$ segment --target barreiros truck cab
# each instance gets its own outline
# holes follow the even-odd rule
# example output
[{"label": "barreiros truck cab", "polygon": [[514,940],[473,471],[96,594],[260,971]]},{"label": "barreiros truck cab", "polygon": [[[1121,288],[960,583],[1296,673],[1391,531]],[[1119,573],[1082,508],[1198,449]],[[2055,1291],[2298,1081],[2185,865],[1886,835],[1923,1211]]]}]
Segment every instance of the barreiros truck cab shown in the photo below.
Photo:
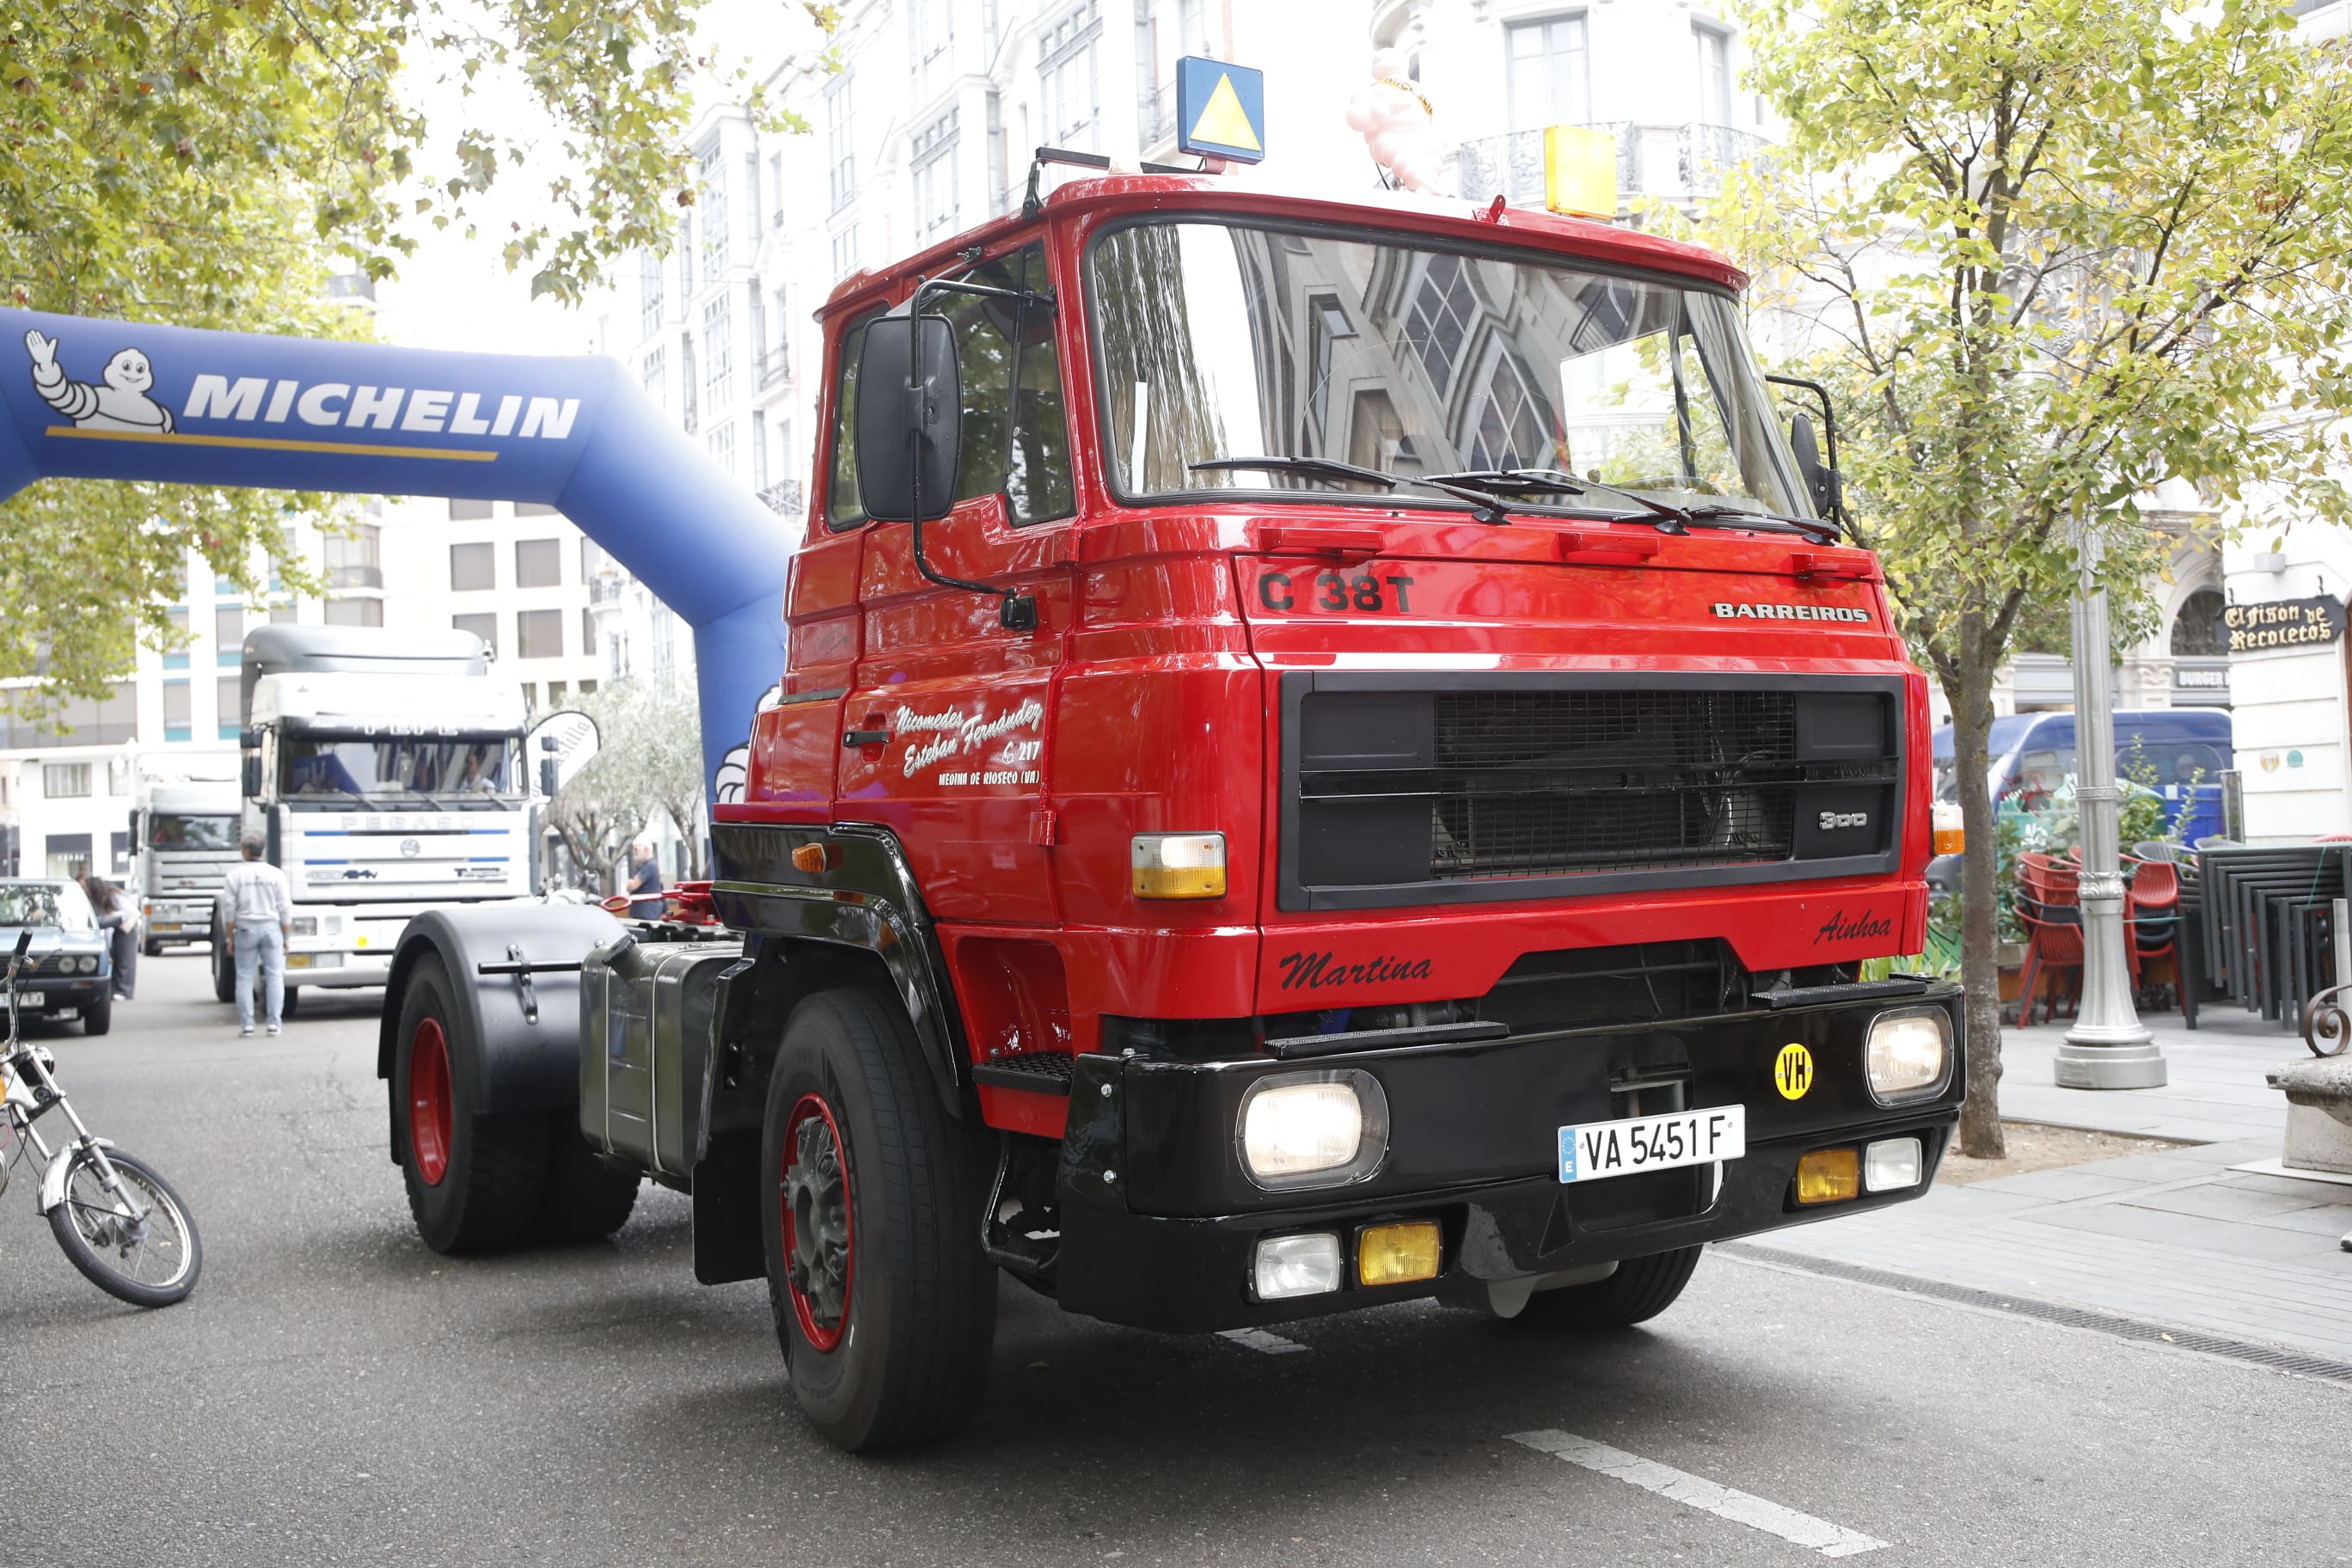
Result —
[{"label": "barreiros truck cab", "polygon": [[1742,332],[1739,270],[1712,253],[1611,227],[1501,208],[1284,196],[1147,173],[1087,180],[837,289],[825,307],[824,435],[785,614],[782,668],[713,815],[714,878],[654,923],[551,906],[425,913],[401,942],[380,1040],[393,1152],[427,1244],[457,1252],[618,1226],[646,1177],[690,1194],[699,1279],[766,1279],[797,1399],[834,1442],[865,1449],[955,1429],[982,1396],[1001,1270],[1077,1313],[1176,1333],[1234,1329],[1434,1295],[1542,1333],[1642,1321],[1675,1300],[1706,1243],[1922,1194],[1958,1119],[1963,1041],[1956,988],[1860,967],[1924,945],[1930,796],[1927,691],[1891,625],[1878,564],[1843,541],[1809,419],[1784,429]]},{"label": "barreiros truck cab", "polygon": [[[534,890],[536,822],[522,752],[526,712],[517,681],[491,670],[481,639],[467,632],[420,633],[355,627],[293,625],[255,627],[243,647],[244,826],[264,836],[267,858],[287,873],[296,910],[287,957],[289,986],[354,987],[383,984],[403,928],[422,910],[528,897]],[[223,942],[214,942],[215,993],[228,1000],[235,984]]]},{"label": "barreiros truck cab", "polygon": [[225,751],[200,758],[141,757],[135,776],[129,839],[134,847],[132,886],[142,918],[142,949],[152,957],[167,947],[208,940],[225,868],[237,858],[241,810],[236,753]]}]

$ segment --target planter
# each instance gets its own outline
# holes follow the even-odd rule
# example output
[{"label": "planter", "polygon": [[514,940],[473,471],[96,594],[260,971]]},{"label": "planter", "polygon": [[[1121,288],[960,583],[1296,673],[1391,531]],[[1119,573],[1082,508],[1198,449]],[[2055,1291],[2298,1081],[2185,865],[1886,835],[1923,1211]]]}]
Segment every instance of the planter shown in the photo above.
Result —
[{"label": "planter", "polygon": [[1999,998],[2004,1002],[2016,1001],[2021,989],[2021,977],[2026,951],[2025,943],[2003,942],[1998,945],[1997,953],[1999,967]]}]

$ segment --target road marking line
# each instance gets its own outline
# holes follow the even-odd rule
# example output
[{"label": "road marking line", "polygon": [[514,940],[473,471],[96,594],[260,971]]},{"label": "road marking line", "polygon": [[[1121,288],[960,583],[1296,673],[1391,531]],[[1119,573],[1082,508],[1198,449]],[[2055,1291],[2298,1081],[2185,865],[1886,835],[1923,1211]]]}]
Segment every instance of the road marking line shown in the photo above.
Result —
[{"label": "road marking line", "polygon": [[1262,1329],[1250,1328],[1220,1331],[1219,1336],[1255,1351],[1274,1355],[1305,1352],[1310,1348]]},{"label": "road marking line", "polygon": [[1648,1489],[1683,1504],[1765,1531],[1832,1557],[1853,1555],[1884,1547],[1888,1543],[1755,1496],[1591,1440],[1552,1429],[1509,1435],[1509,1440],[1579,1466]]}]

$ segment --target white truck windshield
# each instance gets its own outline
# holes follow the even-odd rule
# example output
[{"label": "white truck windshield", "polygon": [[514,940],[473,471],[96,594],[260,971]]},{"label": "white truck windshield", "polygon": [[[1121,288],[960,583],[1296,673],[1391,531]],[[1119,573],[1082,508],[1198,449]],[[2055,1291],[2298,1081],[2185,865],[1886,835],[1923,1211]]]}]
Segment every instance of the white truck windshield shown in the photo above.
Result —
[{"label": "white truck windshield", "polygon": [[484,798],[513,795],[515,738],[341,737],[311,735],[288,738],[281,746],[281,794],[297,799],[321,796]]},{"label": "white truck windshield", "polygon": [[[1548,469],[1643,492],[1670,504],[1706,503],[1788,515],[1810,514],[1732,299],[1704,288],[1616,275],[1517,255],[1507,259],[1314,233],[1191,221],[1146,223],[1115,230],[1094,247],[1088,273],[1104,371],[1105,446],[1120,492],[1135,496],[1215,490],[1329,492],[1326,480],[1297,474],[1196,469],[1202,461],[1254,456],[1334,459],[1402,477],[1511,469]],[[1570,502],[1578,512],[1633,508],[1595,491]]]},{"label": "white truck windshield", "polygon": [[148,847],[162,851],[220,851],[236,848],[240,818],[234,816],[190,816],[157,813],[151,816],[148,831]]}]

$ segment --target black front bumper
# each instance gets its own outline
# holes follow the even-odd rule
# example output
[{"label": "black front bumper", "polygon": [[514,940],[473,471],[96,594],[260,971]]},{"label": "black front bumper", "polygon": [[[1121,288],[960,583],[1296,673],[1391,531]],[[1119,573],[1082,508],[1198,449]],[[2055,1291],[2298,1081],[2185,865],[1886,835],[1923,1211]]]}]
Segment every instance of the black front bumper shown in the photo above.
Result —
[{"label": "black front bumper", "polygon": [[[1632,1028],[1565,1031],[1486,1043],[1413,1047],[1289,1060],[1157,1061],[1086,1054],[1077,1058],[1058,1185],[1062,1226],[1056,1291],[1066,1309],[1125,1324],[1173,1331],[1208,1331],[1274,1322],[1570,1270],[1905,1201],[1923,1194],[1957,1122],[1965,1076],[1960,992],[1946,985],[1912,999],[1836,1001],[1801,1009],[1749,1012]],[[1260,1077],[1359,1068],[1380,1081],[1391,1115],[1389,1157],[1370,1178],[1341,1189],[1268,1194],[1242,1171],[1234,1133],[1243,1093]],[[1352,1279],[1355,1234],[1368,1223],[1434,1217],[1444,1239],[1437,1279],[1260,1302],[1252,1293],[1252,1265],[1257,1239],[1272,1233],[1337,1230]],[[1630,1116],[1736,1104],[1748,1108],[1744,1158],[1569,1185],[1557,1180],[1558,1130]],[[1953,1045],[1942,1086],[1933,1096],[1890,1109],[1874,1101],[1864,1080],[1864,1042],[1875,1017],[1909,1009],[1944,1014]],[[1923,1141],[1923,1180],[1916,1186],[1800,1209],[1793,1192],[1797,1161],[1809,1151],[1909,1135]],[[1813,1079],[1800,1099],[1784,1099],[1774,1084],[1775,1061],[1790,1043],[1811,1051]]]}]

